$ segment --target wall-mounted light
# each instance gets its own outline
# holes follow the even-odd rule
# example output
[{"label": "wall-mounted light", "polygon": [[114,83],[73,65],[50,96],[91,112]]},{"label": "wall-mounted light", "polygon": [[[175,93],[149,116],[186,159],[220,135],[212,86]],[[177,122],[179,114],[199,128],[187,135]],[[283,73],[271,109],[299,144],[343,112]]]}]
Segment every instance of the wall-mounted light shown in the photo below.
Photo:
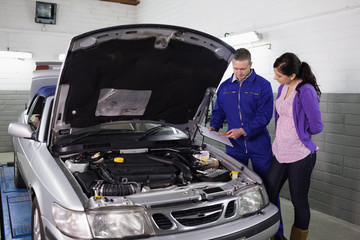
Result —
[{"label": "wall-mounted light", "polygon": [[24,59],[31,59],[32,57],[32,53],[28,52],[22,52],[6,51],[0,51],[0,58],[7,58]]},{"label": "wall-mounted light", "polygon": [[238,45],[242,44],[255,42],[260,40],[261,36],[260,34],[255,31],[251,31],[253,32],[249,32],[241,34],[235,34],[225,33],[223,38],[220,39],[222,40],[230,45],[235,46],[233,45]]}]

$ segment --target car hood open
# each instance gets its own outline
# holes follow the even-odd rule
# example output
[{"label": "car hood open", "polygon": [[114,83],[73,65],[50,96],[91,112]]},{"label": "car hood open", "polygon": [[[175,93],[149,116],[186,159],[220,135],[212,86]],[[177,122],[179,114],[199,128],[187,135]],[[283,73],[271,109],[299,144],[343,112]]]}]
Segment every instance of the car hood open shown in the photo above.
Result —
[{"label": "car hood open", "polygon": [[94,31],[77,36],[72,39],[61,71],[55,100],[52,124],[52,129],[55,135],[70,133],[72,128],[82,128],[106,122],[121,121],[151,121],[162,122],[188,128],[188,124],[194,125],[199,118],[199,108],[206,108],[204,104],[217,87],[233,56],[235,50],[230,46],[215,37],[195,30],[174,26],[151,24],[127,25],[108,28]]}]

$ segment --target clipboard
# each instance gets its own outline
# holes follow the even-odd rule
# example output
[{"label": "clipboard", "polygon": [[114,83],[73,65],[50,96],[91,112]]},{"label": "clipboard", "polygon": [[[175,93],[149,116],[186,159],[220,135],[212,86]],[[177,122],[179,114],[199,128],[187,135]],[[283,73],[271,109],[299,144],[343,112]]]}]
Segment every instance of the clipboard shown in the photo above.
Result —
[{"label": "clipboard", "polygon": [[215,131],[210,131],[208,128],[201,125],[197,124],[198,129],[201,135],[209,138],[216,141],[229,146],[233,147],[233,145],[230,140],[226,136]]}]

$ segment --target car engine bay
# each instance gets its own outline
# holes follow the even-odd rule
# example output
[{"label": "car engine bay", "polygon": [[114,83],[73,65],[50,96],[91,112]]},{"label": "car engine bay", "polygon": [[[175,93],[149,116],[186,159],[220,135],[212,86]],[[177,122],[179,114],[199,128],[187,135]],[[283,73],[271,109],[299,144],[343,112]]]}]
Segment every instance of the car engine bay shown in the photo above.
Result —
[{"label": "car engine bay", "polygon": [[[236,178],[240,178],[240,174],[236,171],[232,171],[224,168],[219,160],[211,156],[208,151],[180,150],[166,149],[150,152],[128,153],[124,154],[117,151],[87,153],[83,153],[69,157],[65,160],[65,164],[75,177],[79,183],[84,192],[88,197],[97,196],[127,196],[142,192],[147,192],[177,186],[175,187],[187,186],[194,183],[223,183],[228,182]],[[245,182],[247,177],[240,180]]]}]

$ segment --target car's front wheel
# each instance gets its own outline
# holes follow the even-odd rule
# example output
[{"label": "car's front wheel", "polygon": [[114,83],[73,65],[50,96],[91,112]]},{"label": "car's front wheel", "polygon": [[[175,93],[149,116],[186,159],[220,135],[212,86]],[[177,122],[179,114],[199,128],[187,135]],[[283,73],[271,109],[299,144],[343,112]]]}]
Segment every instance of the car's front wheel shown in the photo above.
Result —
[{"label": "car's front wheel", "polygon": [[18,160],[15,152],[14,155],[14,183],[17,188],[25,188],[26,186],[24,181],[21,175],[18,165]]},{"label": "car's front wheel", "polygon": [[38,202],[36,197],[34,197],[32,204],[32,222],[31,232],[32,240],[38,240],[45,239],[44,236],[44,232],[42,223],[41,218],[41,213],[40,211]]}]

